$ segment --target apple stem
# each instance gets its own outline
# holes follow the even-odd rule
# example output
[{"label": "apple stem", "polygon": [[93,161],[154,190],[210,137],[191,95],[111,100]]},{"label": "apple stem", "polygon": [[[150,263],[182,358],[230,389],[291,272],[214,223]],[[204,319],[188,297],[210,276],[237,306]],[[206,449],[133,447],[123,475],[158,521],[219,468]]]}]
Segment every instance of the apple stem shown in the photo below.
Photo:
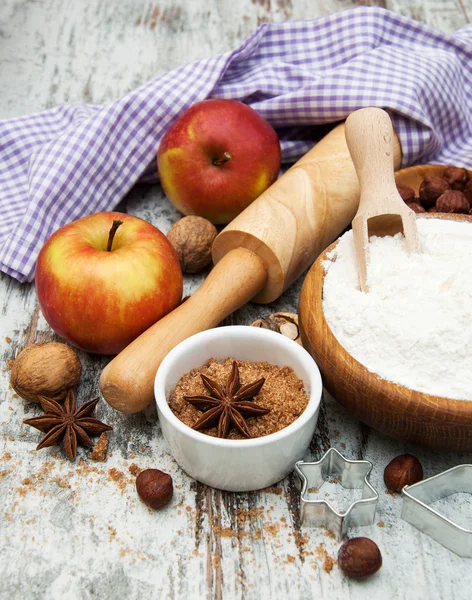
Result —
[{"label": "apple stem", "polygon": [[213,159],[212,161],[213,165],[218,166],[219,166],[229,161],[232,157],[230,153],[228,152],[224,152],[222,156]]},{"label": "apple stem", "polygon": [[115,234],[117,230],[123,223],[123,221],[119,220],[113,220],[113,223],[109,233],[108,241],[106,251],[109,252],[111,251],[114,238]]}]

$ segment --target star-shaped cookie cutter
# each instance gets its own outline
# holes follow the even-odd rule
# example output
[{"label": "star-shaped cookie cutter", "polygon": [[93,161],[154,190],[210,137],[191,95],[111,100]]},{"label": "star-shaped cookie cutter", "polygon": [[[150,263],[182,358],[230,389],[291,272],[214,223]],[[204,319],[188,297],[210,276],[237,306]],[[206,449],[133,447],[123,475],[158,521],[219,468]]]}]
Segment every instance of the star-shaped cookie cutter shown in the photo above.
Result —
[{"label": "star-shaped cookie cutter", "polygon": [[[295,466],[295,471],[302,481],[301,498],[301,513],[302,523],[309,527],[324,527],[333,532],[339,540],[345,536],[348,528],[373,524],[375,517],[376,506],[379,496],[368,480],[372,467],[372,462],[365,460],[350,460],[345,458],[334,448],[330,448],[320,460],[316,462],[298,461]],[[330,478],[336,478],[345,489],[362,489],[362,498],[351,503],[345,512],[339,512],[326,500],[309,500],[309,490],[313,488],[318,489]]]}]

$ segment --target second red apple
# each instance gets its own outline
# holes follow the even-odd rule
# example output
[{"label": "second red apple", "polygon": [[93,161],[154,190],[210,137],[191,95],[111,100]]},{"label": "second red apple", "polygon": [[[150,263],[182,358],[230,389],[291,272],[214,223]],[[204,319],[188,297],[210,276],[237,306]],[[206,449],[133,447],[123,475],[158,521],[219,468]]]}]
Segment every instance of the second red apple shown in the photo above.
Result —
[{"label": "second red apple", "polygon": [[195,104],[177,118],[165,134],[160,145],[157,157],[160,180],[166,195],[179,211],[187,215],[196,215],[206,218],[216,224],[226,224],[241,212],[276,180],[280,169],[281,155],[279,139],[273,127],[253,109],[239,101],[222,99],[210,99]]}]

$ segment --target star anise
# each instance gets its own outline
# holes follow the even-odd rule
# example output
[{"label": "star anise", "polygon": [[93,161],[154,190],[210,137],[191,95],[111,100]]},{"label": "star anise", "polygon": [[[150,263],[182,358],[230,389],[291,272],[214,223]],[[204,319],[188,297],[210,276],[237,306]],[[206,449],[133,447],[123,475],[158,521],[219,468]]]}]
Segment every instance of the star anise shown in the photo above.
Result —
[{"label": "star anise", "polygon": [[45,413],[41,416],[22,421],[46,434],[37,447],[37,450],[57,444],[62,440],[62,446],[67,456],[72,459],[76,459],[77,449],[77,443],[90,447],[94,445],[89,435],[95,436],[113,428],[91,416],[100,398],[87,402],[76,408],[76,401],[74,393],[71,388],[68,392],[63,405],[50,398],[40,397],[41,406]]},{"label": "star anise", "polygon": [[210,428],[218,423],[217,434],[219,438],[226,438],[233,425],[242,435],[248,438],[252,437],[244,417],[256,417],[266,414],[271,411],[251,401],[260,391],[265,381],[265,377],[241,387],[239,369],[235,361],[232,362],[232,369],[225,386],[219,384],[205,375],[200,373],[203,384],[211,395],[184,396],[184,399],[200,410],[204,411],[204,415],[193,425],[193,429],[200,430]]}]

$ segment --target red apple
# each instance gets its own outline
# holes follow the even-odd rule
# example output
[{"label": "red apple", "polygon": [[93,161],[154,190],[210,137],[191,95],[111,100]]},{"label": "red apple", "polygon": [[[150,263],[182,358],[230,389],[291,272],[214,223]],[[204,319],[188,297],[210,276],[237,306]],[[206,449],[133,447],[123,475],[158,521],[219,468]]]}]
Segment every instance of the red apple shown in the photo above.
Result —
[{"label": "red apple", "polygon": [[281,156],[279,139],[271,125],[250,107],[238,101],[222,99],[210,99],[195,104],[177,118],[164,135],[158,151],[157,160],[160,179],[166,195],[179,211],[187,215],[196,215],[206,218],[216,224],[226,224],[241,212],[275,181],[280,170]]},{"label": "red apple", "polygon": [[115,354],[119,352],[145,330],[173,309],[180,303],[182,292],[182,275],[177,255],[167,238],[154,226],[139,218],[115,212],[101,212],[77,220],[59,229],[47,240],[38,257],[35,279],[39,304],[46,320],[56,333],[73,345],[89,352],[103,354]]}]

